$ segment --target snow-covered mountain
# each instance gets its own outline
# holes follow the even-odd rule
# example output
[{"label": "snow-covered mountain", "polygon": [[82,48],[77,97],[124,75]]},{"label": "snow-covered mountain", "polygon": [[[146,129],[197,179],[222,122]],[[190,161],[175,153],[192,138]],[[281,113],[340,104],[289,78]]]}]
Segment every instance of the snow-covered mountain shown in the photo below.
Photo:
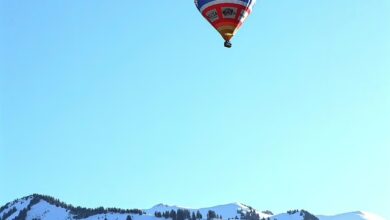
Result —
[{"label": "snow-covered mountain", "polygon": [[195,209],[183,207],[165,205],[163,204],[159,204],[149,209],[144,210],[146,214],[152,215],[156,212],[164,212],[173,210],[177,211],[179,209],[185,209],[191,211],[189,212],[194,212],[199,211],[204,218],[205,218],[206,220],[208,211],[211,210],[213,211],[224,219],[230,219],[239,218],[241,214],[238,214],[238,211],[241,210],[245,212],[252,210],[256,211],[256,213],[258,213],[260,218],[267,218],[272,216],[253,209],[252,207],[239,203],[235,202],[237,203],[232,203],[221,205],[205,208]]},{"label": "snow-covered mountain", "polygon": [[[272,212],[261,212],[249,206],[239,203],[233,203],[205,208],[195,209],[159,204],[149,209],[124,209],[110,208],[106,209],[102,207],[93,209],[87,208],[75,207],[62,202],[52,197],[35,194],[14,201],[6,204],[0,208],[0,220],[167,220],[176,220],[169,216],[156,217],[156,215],[174,211],[175,215],[179,216],[179,211],[186,210],[190,213],[195,215],[191,216],[197,220],[206,220],[209,211],[213,211],[218,217],[218,219],[228,220],[243,219],[250,220],[254,219],[277,220],[385,220],[385,219],[370,213],[364,212],[354,212],[331,216],[326,216],[320,215],[316,216],[304,210],[296,210],[274,215]],[[195,213],[201,214],[196,218]]]}]

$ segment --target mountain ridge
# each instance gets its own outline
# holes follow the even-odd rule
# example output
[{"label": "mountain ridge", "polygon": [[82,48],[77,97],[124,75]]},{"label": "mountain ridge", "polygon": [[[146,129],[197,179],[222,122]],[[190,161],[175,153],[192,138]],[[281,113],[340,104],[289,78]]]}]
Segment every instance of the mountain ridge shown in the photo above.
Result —
[{"label": "mountain ridge", "polygon": [[[269,211],[259,211],[248,205],[242,203],[236,202],[196,209],[177,206],[172,206],[161,203],[154,206],[148,209],[130,209],[108,208],[101,207],[93,208],[86,208],[65,203],[53,197],[39,194],[33,194],[7,203],[0,207],[0,220],[77,220],[81,219],[86,220],[180,220],[179,218],[191,220],[215,220],[219,219],[226,220],[316,220],[386,220],[370,212],[358,211],[338,214],[333,216],[321,215],[316,215],[304,210],[291,210],[284,213],[275,214]],[[198,216],[199,211],[199,217],[195,216],[196,212]],[[183,217],[183,213],[188,215]]]}]

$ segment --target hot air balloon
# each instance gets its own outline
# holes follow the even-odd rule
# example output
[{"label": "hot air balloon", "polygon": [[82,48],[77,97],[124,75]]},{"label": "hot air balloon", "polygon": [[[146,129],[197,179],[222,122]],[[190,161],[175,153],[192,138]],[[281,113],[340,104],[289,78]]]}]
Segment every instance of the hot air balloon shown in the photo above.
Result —
[{"label": "hot air balloon", "polygon": [[232,45],[230,41],[237,32],[251,12],[256,0],[195,0],[195,4],[198,9],[203,16],[203,17],[207,19],[212,26],[221,34],[225,41],[224,46],[230,48]]}]

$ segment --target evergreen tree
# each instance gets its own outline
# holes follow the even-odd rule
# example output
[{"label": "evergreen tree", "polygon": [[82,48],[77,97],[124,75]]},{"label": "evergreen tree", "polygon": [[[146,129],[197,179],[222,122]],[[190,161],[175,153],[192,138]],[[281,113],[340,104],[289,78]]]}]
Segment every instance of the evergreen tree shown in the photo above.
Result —
[{"label": "evergreen tree", "polygon": [[180,209],[177,210],[176,220],[184,220],[185,218],[184,214],[184,210]]},{"label": "evergreen tree", "polygon": [[177,215],[175,211],[173,210],[171,210],[170,215],[169,215],[172,220],[177,220]]},{"label": "evergreen tree", "polygon": [[196,219],[202,219],[203,216],[202,215],[199,210],[197,210],[196,215]]},{"label": "evergreen tree", "polygon": [[215,211],[211,210],[209,210],[207,214],[207,220],[215,219],[217,215],[216,215]]},{"label": "evergreen tree", "polygon": [[163,213],[163,217],[166,219],[170,217],[170,215],[169,211],[166,211]]},{"label": "evergreen tree", "polygon": [[303,213],[303,220],[319,220],[318,217],[317,217],[305,210],[301,210],[301,213]]},{"label": "evergreen tree", "polygon": [[191,218],[191,214],[189,210],[185,209],[183,210],[184,218],[185,219],[186,219],[190,220]]},{"label": "evergreen tree", "polygon": [[258,213],[253,209],[251,209],[251,210],[244,213],[245,212],[241,212],[241,219],[252,220],[260,220],[260,217]]}]

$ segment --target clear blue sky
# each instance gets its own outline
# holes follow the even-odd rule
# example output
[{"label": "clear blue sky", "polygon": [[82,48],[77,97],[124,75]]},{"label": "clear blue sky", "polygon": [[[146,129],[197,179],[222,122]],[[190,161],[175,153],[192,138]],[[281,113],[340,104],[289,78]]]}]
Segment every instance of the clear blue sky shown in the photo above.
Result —
[{"label": "clear blue sky", "polygon": [[33,193],[49,194],[76,205],[92,207],[101,205],[108,206],[147,208],[159,202],[197,207],[240,201],[258,208],[281,212],[293,208],[303,208],[318,214],[331,214],[348,211],[365,210],[380,214],[389,219],[390,189],[390,0],[334,0],[318,1],[308,0],[288,1],[266,0],[258,2],[252,15],[234,40],[232,49],[225,49],[221,38],[199,14],[191,0],[161,1],[102,1],[98,0],[38,1],[0,0],[0,204]]}]

